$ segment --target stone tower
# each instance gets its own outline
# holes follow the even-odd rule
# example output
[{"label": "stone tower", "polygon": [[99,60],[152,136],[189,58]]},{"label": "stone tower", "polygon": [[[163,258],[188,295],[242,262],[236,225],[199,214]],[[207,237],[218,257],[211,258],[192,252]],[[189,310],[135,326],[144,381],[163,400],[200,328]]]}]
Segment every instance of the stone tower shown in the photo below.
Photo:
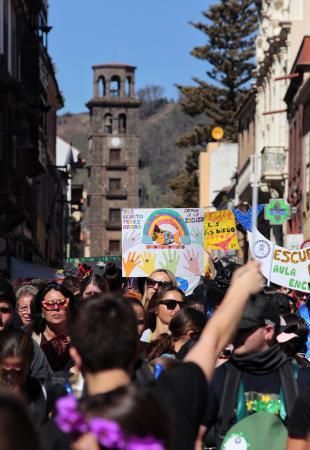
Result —
[{"label": "stone tower", "polygon": [[89,154],[87,163],[89,167],[87,196],[86,219],[86,229],[87,235],[85,256],[121,255],[121,208],[135,208],[139,206],[138,168],[139,162],[139,139],[137,135],[138,111],[140,104],[139,100],[135,97],[135,67],[130,65],[114,64],[93,65],[93,97],[87,104],[90,114]]}]

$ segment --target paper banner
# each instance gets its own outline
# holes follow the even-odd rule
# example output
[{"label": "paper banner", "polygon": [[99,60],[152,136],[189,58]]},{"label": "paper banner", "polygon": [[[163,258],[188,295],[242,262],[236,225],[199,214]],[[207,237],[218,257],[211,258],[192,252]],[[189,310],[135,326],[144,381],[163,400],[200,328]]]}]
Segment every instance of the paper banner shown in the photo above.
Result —
[{"label": "paper banner", "polygon": [[257,230],[255,230],[255,241],[253,244],[253,233],[248,231],[248,237],[252,251],[252,256],[261,262],[261,271],[266,278],[273,283],[291,289],[309,293],[310,291],[310,248],[306,248],[301,250],[290,250],[276,245],[266,238]]},{"label": "paper banner", "polygon": [[122,269],[124,277],[144,277],[150,275],[153,270],[162,268],[170,270],[177,276],[183,278],[188,278],[195,275],[200,276],[203,272],[203,244],[204,222],[204,210],[199,208],[191,209],[122,209],[122,216]]},{"label": "paper banner", "polygon": [[221,210],[213,212],[209,212],[205,214],[204,231],[204,248],[208,250],[221,250],[225,251],[232,250],[238,250],[239,246],[238,239],[236,233],[236,227],[234,213],[230,210]]}]

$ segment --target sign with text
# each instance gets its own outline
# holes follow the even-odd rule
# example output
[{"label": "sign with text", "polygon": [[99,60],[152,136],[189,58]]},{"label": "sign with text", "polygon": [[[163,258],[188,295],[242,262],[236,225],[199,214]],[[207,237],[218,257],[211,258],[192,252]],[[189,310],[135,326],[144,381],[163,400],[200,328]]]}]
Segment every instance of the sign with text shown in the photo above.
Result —
[{"label": "sign with text", "polygon": [[124,277],[144,277],[150,275],[154,270],[163,268],[171,271],[178,276],[184,278],[203,274],[203,244],[204,222],[204,210],[200,208],[179,209],[167,208],[160,209],[122,209],[122,271]]},{"label": "sign with text", "polygon": [[309,293],[310,291],[310,248],[306,248],[301,250],[290,250],[276,245],[267,239],[257,230],[255,232],[255,242],[253,242],[253,233],[248,232],[250,246],[253,257],[261,262],[261,271],[266,278],[273,283],[292,289]]},{"label": "sign with text", "polygon": [[221,210],[213,212],[209,212],[205,214],[204,239],[204,248],[207,250],[221,250],[225,251],[232,250],[238,250],[239,246],[238,239],[236,233],[236,228],[235,217],[232,210]]}]

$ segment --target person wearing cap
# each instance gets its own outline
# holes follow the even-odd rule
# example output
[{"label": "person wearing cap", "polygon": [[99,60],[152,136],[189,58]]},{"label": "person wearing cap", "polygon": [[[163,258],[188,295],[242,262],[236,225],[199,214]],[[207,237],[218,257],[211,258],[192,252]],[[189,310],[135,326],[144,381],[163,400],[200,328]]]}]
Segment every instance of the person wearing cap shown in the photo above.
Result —
[{"label": "person wearing cap", "polygon": [[264,293],[259,293],[249,299],[244,311],[233,343],[234,347],[234,352],[229,362],[221,366],[216,370],[212,386],[212,405],[207,411],[202,425],[208,430],[215,425],[217,443],[218,447],[230,427],[243,418],[260,410],[269,410],[280,415],[280,406],[283,396],[283,390],[290,396],[289,401],[284,397],[286,409],[283,413],[284,423],[287,418],[298,393],[298,389],[309,383],[310,379],[307,369],[298,369],[297,383],[295,379],[296,374],[288,357],[281,349],[276,339],[280,329],[280,318],[277,306]]}]

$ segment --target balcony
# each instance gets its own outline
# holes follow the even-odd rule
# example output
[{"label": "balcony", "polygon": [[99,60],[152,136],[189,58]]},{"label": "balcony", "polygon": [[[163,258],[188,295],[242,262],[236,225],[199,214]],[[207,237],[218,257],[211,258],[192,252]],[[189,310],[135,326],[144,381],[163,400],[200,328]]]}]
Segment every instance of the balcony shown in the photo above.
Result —
[{"label": "balcony", "polygon": [[107,220],[105,223],[105,227],[107,230],[114,231],[119,231],[123,228],[122,227],[121,221]]},{"label": "balcony", "polygon": [[120,200],[127,199],[127,190],[123,189],[121,190],[107,190],[106,193],[106,198],[109,199],[118,199]]},{"label": "balcony", "polygon": [[106,168],[108,170],[115,170],[122,171],[127,170],[127,163],[126,161],[116,160],[115,161],[111,160],[107,163]]},{"label": "balcony", "polygon": [[283,180],[285,175],[286,169],[286,151],[284,147],[280,146],[275,146],[271,147],[264,147],[261,153],[261,179],[266,182],[271,181]]}]

